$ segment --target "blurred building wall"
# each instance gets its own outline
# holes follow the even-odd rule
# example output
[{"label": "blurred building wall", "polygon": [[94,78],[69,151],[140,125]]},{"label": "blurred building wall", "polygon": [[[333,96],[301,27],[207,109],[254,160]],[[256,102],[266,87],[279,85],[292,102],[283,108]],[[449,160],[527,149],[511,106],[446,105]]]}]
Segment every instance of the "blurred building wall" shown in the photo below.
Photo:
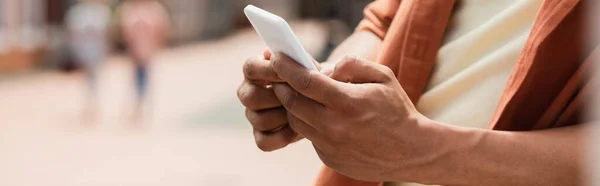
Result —
[{"label": "blurred building wall", "polygon": [[[69,59],[69,55],[66,49],[66,38],[64,26],[64,15],[69,7],[79,0],[0,0],[0,73],[7,73],[29,69],[37,65],[41,66],[60,67],[68,63]],[[115,4],[117,0],[103,0],[110,4]]]},{"label": "blurred building wall", "polygon": [[200,9],[206,4],[206,0],[165,0],[164,2],[168,9],[169,10],[172,22],[171,29],[172,38],[177,42],[181,42],[197,37],[197,34],[200,30],[203,21],[198,21],[202,16],[203,11]]},{"label": "blurred building wall", "polygon": [[367,5],[374,0],[307,0],[302,0],[300,4],[301,10],[300,14],[304,18],[332,19],[339,20],[343,22],[349,27],[354,28],[360,21],[363,17],[363,8]]},{"label": "blurred building wall", "polygon": [[240,24],[240,19],[244,18],[242,10],[245,5],[252,4],[272,12],[284,18],[289,20],[298,18],[299,14],[299,7],[298,9],[299,0],[165,0],[163,1],[168,8],[170,12],[172,23],[172,36],[175,43],[184,43],[188,41],[212,39],[221,37],[231,33],[236,29],[246,24]]},{"label": "blurred building wall", "polygon": [[[171,30],[173,43],[177,45],[202,40],[219,38],[227,35],[240,28],[250,26],[241,9],[248,4],[253,4],[281,16],[287,20],[306,19],[313,19],[338,20],[349,28],[354,27],[362,17],[362,8],[372,0],[231,0],[159,0],[167,6],[172,22]],[[70,6],[74,4],[79,0],[0,0],[0,73],[16,71],[30,68],[37,64],[53,67],[69,65],[69,54],[66,48],[66,35],[63,21],[65,13]],[[114,7],[125,0],[103,0]],[[335,27],[332,32],[336,32],[338,36],[342,35]],[[119,40],[117,31],[115,35],[117,44]]]},{"label": "blurred building wall", "polygon": [[0,72],[14,71],[31,67],[44,49],[46,37],[45,32],[45,10],[46,0],[0,0]]}]

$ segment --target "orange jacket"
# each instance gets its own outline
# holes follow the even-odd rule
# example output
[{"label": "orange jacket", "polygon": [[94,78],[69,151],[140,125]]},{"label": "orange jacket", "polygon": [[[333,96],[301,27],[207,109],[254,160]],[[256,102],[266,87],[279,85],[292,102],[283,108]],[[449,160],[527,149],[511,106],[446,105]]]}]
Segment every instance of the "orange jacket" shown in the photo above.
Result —
[{"label": "orange jacket", "polygon": [[[518,131],[543,129],[578,124],[585,122],[581,116],[584,110],[584,103],[590,100],[591,92],[600,81],[599,75],[588,72],[600,56],[599,37],[591,32],[586,21],[599,21],[586,19],[599,17],[588,15],[599,11],[590,11],[587,7],[599,7],[597,1],[571,0],[545,0],[537,16],[530,34],[501,98],[490,125],[490,129]],[[365,17],[356,30],[371,31],[383,40],[383,45],[376,62],[392,68],[402,86],[413,102],[417,102],[424,91],[446,28],[456,0],[379,0],[370,4],[364,11]],[[354,180],[325,167],[321,172],[315,185],[332,186],[362,186],[378,185],[382,183],[373,183]]]}]

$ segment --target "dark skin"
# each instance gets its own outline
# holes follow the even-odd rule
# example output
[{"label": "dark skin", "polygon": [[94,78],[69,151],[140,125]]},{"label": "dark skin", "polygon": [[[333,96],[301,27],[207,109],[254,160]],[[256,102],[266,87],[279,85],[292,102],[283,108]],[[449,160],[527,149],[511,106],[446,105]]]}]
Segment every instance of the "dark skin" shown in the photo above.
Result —
[{"label": "dark skin", "polygon": [[238,96],[242,103],[246,108],[245,112],[246,116],[253,127],[253,132],[257,146],[264,151],[273,151],[284,147],[291,143],[303,139],[288,125],[287,112],[281,103],[277,98],[272,87],[273,83],[279,83],[283,82],[274,71],[270,64],[271,52],[265,51],[262,57],[249,58],[244,65],[243,69],[245,79],[238,89]]},{"label": "dark skin", "polygon": [[[258,146],[266,152],[281,148],[303,136],[312,142],[319,157],[327,166],[343,174],[356,179],[368,181],[402,181],[448,185],[579,185],[582,174],[583,140],[590,125],[580,125],[539,131],[521,132],[493,131],[460,127],[431,120],[419,113],[411,102],[389,68],[361,58],[347,57],[339,61],[333,69],[314,71],[307,70],[282,54],[270,60],[248,60],[244,69],[248,81],[239,90],[240,99],[249,110]],[[269,82],[270,86],[264,86],[259,90],[247,87],[250,82],[263,82]],[[257,111],[261,113],[256,117],[252,113]],[[258,107],[265,104],[271,107]]]},{"label": "dark skin", "polygon": [[[266,49],[262,56],[248,58],[244,64],[243,70],[245,79],[238,89],[237,93],[240,100],[246,108],[245,114],[252,125],[256,143],[259,148],[264,151],[273,151],[284,147],[291,143],[304,138],[299,135],[288,126],[287,112],[280,101],[276,97],[271,87],[272,83],[283,82],[274,71],[270,63],[271,53]],[[346,55],[351,54],[367,59],[374,60],[376,55],[376,50],[381,46],[381,40],[376,36],[369,32],[357,32],[352,35],[339,46],[328,59],[329,63],[314,63],[321,71],[332,72],[334,63],[340,60]]]}]

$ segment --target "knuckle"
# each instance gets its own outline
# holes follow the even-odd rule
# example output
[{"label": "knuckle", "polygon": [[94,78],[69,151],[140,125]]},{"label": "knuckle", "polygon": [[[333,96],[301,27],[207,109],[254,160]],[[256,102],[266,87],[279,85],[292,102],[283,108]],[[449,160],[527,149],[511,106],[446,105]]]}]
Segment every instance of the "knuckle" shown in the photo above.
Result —
[{"label": "knuckle", "polygon": [[312,73],[307,74],[309,75],[305,75],[301,76],[300,81],[301,84],[300,85],[299,89],[300,91],[304,91],[308,90],[312,86],[313,80]]},{"label": "knuckle", "polygon": [[360,62],[360,59],[356,56],[345,56],[342,61],[342,63],[344,63],[348,65],[351,65],[356,64]]},{"label": "knuckle", "polygon": [[268,66],[271,68],[265,68],[263,74],[264,77],[273,78],[271,77],[276,77],[278,76],[272,67],[272,65]]},{"label": "knuckle", "polygon": [[258,100],[257,100],[259,96],[255,96],[256,92],[255,93],[254,89],[249,86],[245,86],[245,88],[238,89],[238,97],[242,104],[247,108],[253,110],[257,109],[258,104]]},{"label": "knuckle", "polygon": [[351,56],[345,56],[340,62],[336,64],[333,71],[342,74],[349,75],[353,73],[358,67],[359,69],[361,64],[361,60],[357,57]]},{"label": "knuckle", "polygon": [[287,93],[284,95],[282,104],[283,104],[285,108],[294,108],[296,100],[296,93],[294,92],[289,92],[291,93]]},{"label": "knuckle", "polygon": [[327,133],[330,134],[331,139],[334,141],[342,141],[346,140],[348,136],[347,129],[342,125],[338,125],[332,124],[334,125],[329,125]]},{"label": "knuckle", "polygon": [[347,69],[351,64],[350,63],[355,60],[353,57],[349,56],[345,56],[340,62],[335,65],[335,70],[338,71],[343,71]]},{"label": "knuckle", "polygon": [[243,83],[239,85],[236,93],[238,98],[238,99],[242,100],[243,97],[245,93],[244,92],[246,82],[244,81],[245,82],[241,82]]},{"label": "knuckle", "polygon": [[386,80],[390,80],[395,79],[395,75],[393,71],[388,67],[383,65],[381,65],[381,71],[386,79]]},{"label": "knuckle", "polygon": [[250,123],[255,129],[260,130],[262,131],[259,126],[263,121],[262,117],[255,111],[248,109],[246,109],[246,117]]},{"label": "knuckle", "polygon": [[261,75],[262,74],[257,74],[259,70],[256,68],[259,68],[259,60],[256,58],[247,58],[243,65],[243,71],[246,77],[253,77],[253,78]]},{"label": "knuckle", "polygon": [[366,89],[367,90],[357,91],[351,91],[345,94],[344,93],[344,98],[349,101],[346,103],[356,106],[360,106],[356,104],[359,103],[363,101],[364,100],[369,100],[372,96],[370,92],[370,90]]},{"label": "knuckle", "polygon": [[360,63],[360,59],[358,57],[354,56],[345,56],[341,62],[339,63],[338,63],[342,69],[352,67]]},{"label": "knuckle", "polygon": [[271,64],[275,70],[280,69],[282,64],[281,62],[280,64],[281,58],[280,56],[284,54],[277,52],[279,53],[272,54],[271,58],[270,59]]},{"label": "knuckle", "polygon": [[246,59],[246,60],[243,65],[243,70],[244,74],[249,75],[251,75],[252,70],[253,66],[253,60],[254,62],[253,58],[250,58]]},{"label": "knuckle", "polygon": [[237,93],[237,95],[239,99],[242,103],[242,104],[246,105],[246,103],[248,99],[249,95],[247,85],[248,84],[244,83],[238,88]]}]

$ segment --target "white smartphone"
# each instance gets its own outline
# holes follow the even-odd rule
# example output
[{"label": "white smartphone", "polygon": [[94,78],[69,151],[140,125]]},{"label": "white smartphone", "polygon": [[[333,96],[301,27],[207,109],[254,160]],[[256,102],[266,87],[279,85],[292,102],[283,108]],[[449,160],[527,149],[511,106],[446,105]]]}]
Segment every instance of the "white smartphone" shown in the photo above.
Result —
[{"label": "white smartphone", "polygon": [[262,39],[272,53],[282,52],[306,68],[312,70],[318,70],[312,60],[312,58],[305,50],[288,24],[283,18],[252,5],[245,6],[244,12],[258,34]]}]

